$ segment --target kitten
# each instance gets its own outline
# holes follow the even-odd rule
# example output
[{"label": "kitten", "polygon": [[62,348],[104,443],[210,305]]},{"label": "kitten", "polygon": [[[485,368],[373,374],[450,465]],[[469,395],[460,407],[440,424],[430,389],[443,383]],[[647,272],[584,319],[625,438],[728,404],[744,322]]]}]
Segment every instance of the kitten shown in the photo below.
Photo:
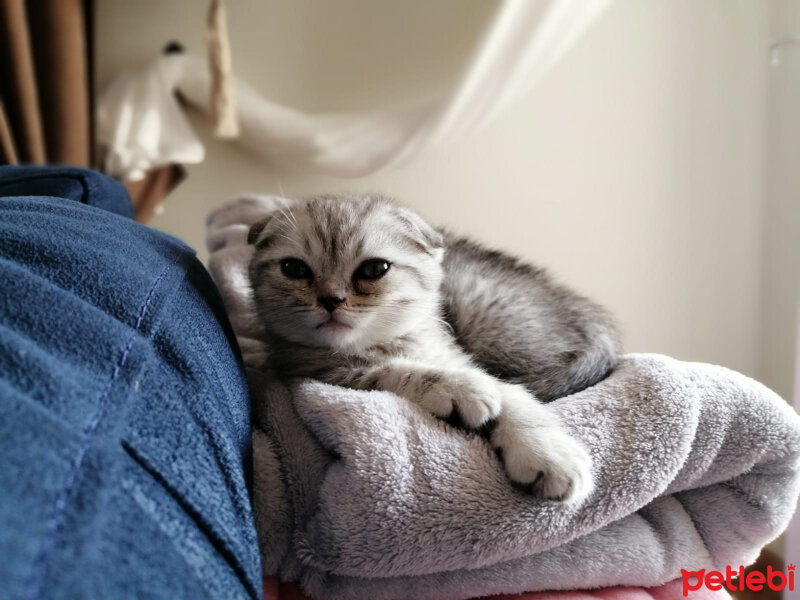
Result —
[{"label": "kitten", "polygon": [[[443,418],[454,417],[471,430],[487,429],[489,441],[499,455],[511,480],[542,498],[567,501],[580,500],[591,491],[590,457],[564,430],[555,414],[533,394],[549,400],[595,383],[609,371],[616,357],[615,333],[601,312],[588,302],[549,282],[543,272],[465,241],[450,239],[412,212],[378,196],[320,196],[278,211],[252,226],[247,241],[255,246],[249,272],[258,312],[268,334],[271,370],[281,378],[308,377],[355,389],[392,391]],[[443,319],[443,301],[452,329]]]}]

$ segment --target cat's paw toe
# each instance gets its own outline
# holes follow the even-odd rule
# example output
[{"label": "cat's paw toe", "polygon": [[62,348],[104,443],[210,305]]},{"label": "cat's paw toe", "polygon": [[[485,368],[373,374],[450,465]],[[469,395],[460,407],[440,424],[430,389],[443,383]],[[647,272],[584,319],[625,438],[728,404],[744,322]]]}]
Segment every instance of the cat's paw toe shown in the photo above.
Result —
[{"label": "cat's paw toe", "polygon": [[501,448],[500,455],[509,476],[516,486],[542,499],[566,502],[576,502],[584,499],[592,491],[591,459],[582,446],[562,432],[558,431],[551,436],[544,436],[540,443],[535,444],[531,447],[523,443]]},{"label": "cat's paw toe", "polygon": [[502,400],[500,391],[492,379],[482,374],[470,374],[458,379],[454,397],[454,405],[464,423],[472,429],[477,429],[497,417],[500,412]]},{"label": "cat's paw toe", "polygon": [[418,403],[427,410],[436,416],[442,418],[446,418],[450,417],[454,410],[453,394],[448,389],[440,385],[427,391],[417,398]]},{"label": "cat's paw toe", "polygon": [[487,376],[475,376],[471,374],[454,373],[448,375],[424,394],[420,400],[423,406],[439,417],[446,418],[451,416],[454,411],[458,413],[458,417],[463,424],[472,429],[477,429],[493,419],[499,414],[501,406],[501,396],[493,380]]},{"label": "cat's paw toe", "polygon": [[467,394],[457,397],[455,402],[458,413],[464,423],[469,427],[473,429],[479,428],[495,418],[496,418],[500,411],[500,398],[490,389],[486,390],[481,390],[477,393],[473,394]]}]

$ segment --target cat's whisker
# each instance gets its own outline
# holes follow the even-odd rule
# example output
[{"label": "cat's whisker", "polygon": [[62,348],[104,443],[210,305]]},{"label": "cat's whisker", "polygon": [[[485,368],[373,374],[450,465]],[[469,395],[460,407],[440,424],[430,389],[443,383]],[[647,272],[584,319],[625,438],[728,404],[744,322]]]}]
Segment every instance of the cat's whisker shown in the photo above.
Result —
[{"label": "cat's whisker", "polygon": [[278,211],[281,216],[291,225],[294,227],[296,226],[296,221],[294,217],[291,213],[291,211],[289,211],[285,208],[279,208]]},{"label": "cat's whisker", "polygon": [[449,322],[448,322],[444,319],[440,317],[436,317],[435,320],[439,322],[445,326],[450,332],[453,335],[455,335],[455,330]]},{"label": "cat's whisker", "polygon": [[284,214],[288,216],[288,218],[294,229],[294,230],[299,231],[299,224],[296,217],[292,211],[285,211],[284,209]]}]

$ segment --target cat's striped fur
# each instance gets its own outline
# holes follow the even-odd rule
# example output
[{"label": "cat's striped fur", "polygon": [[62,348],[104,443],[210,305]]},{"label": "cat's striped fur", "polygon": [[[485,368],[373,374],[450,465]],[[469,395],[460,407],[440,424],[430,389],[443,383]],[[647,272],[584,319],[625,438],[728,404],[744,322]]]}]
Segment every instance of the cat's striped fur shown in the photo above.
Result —
[{"label": "cat's striped fur", "polygon": [[[484,428],[513,481],[548,499],[577,500],[591,489],[590,460],[584,449],[566,434],[555,415],[534,396],[549,400],[595,383],[613,367],[617,352],[616,333],[603,312],[588,301],[550,282],[542,271],[435,230],[413,212],[379,196],[338,196],[321,196],[296,203],[252,226],[248,240],[256,247],[249,271],[257,308],[269,337],[271,369],[280,377],[310,377],[351,388],[390,390],[444,418],[454,417],[471,429]],[[389,268],[376,278],[365,277],[364,262],[379,258],[377,269]]]}]

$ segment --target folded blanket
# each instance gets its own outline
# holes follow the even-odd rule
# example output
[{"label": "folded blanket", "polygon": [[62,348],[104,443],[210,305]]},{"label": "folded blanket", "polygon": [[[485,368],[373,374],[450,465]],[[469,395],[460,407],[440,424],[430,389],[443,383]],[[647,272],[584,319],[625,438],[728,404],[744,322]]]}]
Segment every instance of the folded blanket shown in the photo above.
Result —
[{"label": "folded blanket", "polygon": [[625,356],[612,374],[598,385],[551,404],[565,425],[593,456],[594,493],[580,505],[541,501],[511,487],[497,458],[482,438],[454,429],[392,393],[356,391],[304,380],[287,387],[263,378],[258,367],[265,353],[247,284],[246,266],[250,251],[244,240],[250,223],[283,204],[281,198],[249,196],[229,201],[209,217],[210,269],[227,303],[248,366],[258,432],[254,432],[255,507],[265,573],[301,581],[306,592],[315,597],[337,599],[460,599],[491,594],[615,586],[656,586],[682,576],[680,571],[750,564],[762,546],[783,531],[793,513],[799,488],[800,418],[783,400],[754,380],[724,368],[644,354]]}]

